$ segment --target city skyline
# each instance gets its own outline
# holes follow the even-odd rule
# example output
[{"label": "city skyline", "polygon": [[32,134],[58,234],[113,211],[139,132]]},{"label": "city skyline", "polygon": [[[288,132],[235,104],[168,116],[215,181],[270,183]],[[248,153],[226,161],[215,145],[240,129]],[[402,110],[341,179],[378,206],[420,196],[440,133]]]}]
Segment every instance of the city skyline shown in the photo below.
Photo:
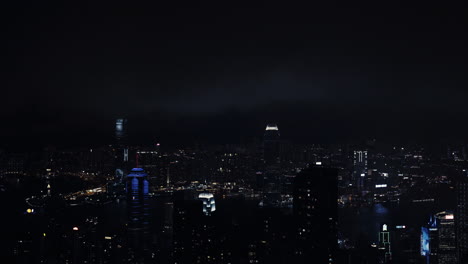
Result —
[{"label": "city skyline", "polygon": [[1,263],[86,264],[289,264],[293,263],[362,264],[468,264],[468,122],[466,65],[467,61],[465,2],[363,1],[311,1],[297,4],[281,1],[234,3],[208,0],[146,3],[89,1],[53,3],[7,1],[2,7],[1,69],[3,73],[0,110],[0,204],[3,214],[0,230]]}]

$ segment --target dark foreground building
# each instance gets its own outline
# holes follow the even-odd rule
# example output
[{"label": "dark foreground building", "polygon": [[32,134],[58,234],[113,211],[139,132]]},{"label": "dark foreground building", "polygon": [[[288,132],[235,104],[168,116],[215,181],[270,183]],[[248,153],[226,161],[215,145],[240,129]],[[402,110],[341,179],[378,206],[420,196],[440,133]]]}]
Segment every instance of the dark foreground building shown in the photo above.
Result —
[{"label": "dark foreground building", "polygon": [[337,170],[318,166],[308,168],[299,173],[294,180],[294,214],[296,229],[296,245],[294,254],[296,259],[296,263],[336,263],[335,258],[337,246],[337,233],[336,229],[337,215]]},{"label": "dark foreground building", "polygon": [[468,176],[465,175],[457,181],[457,205],[455,215],[457,242],[458,257],[459,263],[468,263]]}]

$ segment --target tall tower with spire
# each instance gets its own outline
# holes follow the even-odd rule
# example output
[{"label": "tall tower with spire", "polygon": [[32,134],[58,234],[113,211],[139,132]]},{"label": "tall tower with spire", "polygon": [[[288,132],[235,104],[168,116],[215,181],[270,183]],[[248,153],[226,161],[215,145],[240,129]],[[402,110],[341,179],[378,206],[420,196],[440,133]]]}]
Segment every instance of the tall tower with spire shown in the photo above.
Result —
[{"label": "tall tower with spire", "polygon": [[124,180],[124,178],[128,164],[129,154],[127,140],[127,119],[116,119],[115,126],[115,138],[116,144],[114,152],[115,154],[115,160],[116,166],[115,175],[116,179]]}]

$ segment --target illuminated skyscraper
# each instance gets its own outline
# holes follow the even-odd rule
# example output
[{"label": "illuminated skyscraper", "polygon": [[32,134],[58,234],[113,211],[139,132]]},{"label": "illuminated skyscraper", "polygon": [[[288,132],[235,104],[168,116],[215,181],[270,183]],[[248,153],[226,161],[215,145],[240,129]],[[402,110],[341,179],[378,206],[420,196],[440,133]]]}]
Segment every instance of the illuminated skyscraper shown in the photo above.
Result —
[{"label": "illuminated skyscraper", "polygon": [[356,184],[358,189],[361,190],[363,189],[366,175],[367,175],[368,165],[368,161],[367,157],[368,153],[366,150],[355,150],[353,154],[353,175],[352,173],[353,184]]},{"label": "illuminated skyscraper", "polygon": [[116,166],[115,177],[118,179],[123,180],[127,169],[129,156],[129,152],[127,144],[127,119],[117,119],[115,125],[115,136],[116,140],[115,157]]},{"label": "illuminated skyscraper", "polygon": [[302,171],[296,176],[294,181],[293,204],[294,215],[296,223],[296,231],[297,243],[295,253],[298,261],[312,261],[315,263],[335,263],[335,254],[337,246],[337,232],[336,227],[338,210],[337,205],[338,194],[337,193],[337,175],[338,173],[336,169],[319,167],[311,167]]},{"label": "illuminated skyscraper", "polygon": [[149,241],[149,212],[148,203],[149,183],[147,178],[148,176],[142,168],[134,168],[127,176],[127,189],[128,223],[129,247],[135,259],[142,259],[147,252]]},{"label": "illuminated skyscraper", "polygon": [[127,134],[127,119],[116,119],[115,128],[115,136],[117,141],[120,142],[125,141]]},{"label": "illuminated skyscraper", "polygon": [[383,224],[380,232],[379,233],[379,250],[381,253],[381,261],[384,263],[389,263],[390,260],[391,262],[392,256],[391,250],[390,233],[387,224]]},{"label": "illuminated skyscraper", "polygon": [[266,127],[264,136],[263,149],[265,168],[265,172],[263,173],[262,184],[263,200],[262,198],[261,206],[270,207],[276,207],[280,205],[281,199],[281,176],[279,172],[280,156],[280,135],[277,124],[268,124]]},{"label": "illuminated skyscraper", "polygon": [[280,135],[278,127],[276,124],[268,124],[266,127],[264,137],[263,149],[264,153],[264,161],[267,166],[272,165],[279,164],[280,160]]},{"label": "illuminated skyscraper", "polygon": [[422,227],[421,244],[421,255],[425,256],[428,264],[442,264],[457,263],[456,238],[455,223],[454,214],[449,211],[444,211],[436,214],[430,219],[428,227]]},{"label": "illuminated skyscraper", "polygon": [[454,214],[448,211],[444,211],[436,214],[435,216],[438,220],[438,236],[439,234],[438,241],[439,245],[438,252],[438,263],[443,264],[456,263],[457,260],[456,255],[456,236]]},{"label": "illuminated skyscraper", "polygon": [[209,215],[216,210],[215,200],[213,194],[209,193],[200,193],[198,197],[199,199],[203,201],[203,213],[208,216]]}]

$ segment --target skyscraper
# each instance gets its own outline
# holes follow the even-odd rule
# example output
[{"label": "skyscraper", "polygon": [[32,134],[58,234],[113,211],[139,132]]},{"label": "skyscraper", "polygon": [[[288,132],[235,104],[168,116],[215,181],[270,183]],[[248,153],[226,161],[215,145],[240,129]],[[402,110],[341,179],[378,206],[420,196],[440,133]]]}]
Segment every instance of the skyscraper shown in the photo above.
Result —
[{"label": "skyscraper", "polygon": [[359,190],[361,190],[364,188],[365,178],[367,174],[367,168],[368,170],[367,163],[367,156],[368,152],[365,150],[355,150],[353,153],[353,172],[352,176],[353,184],[357,184],[356,185]]},{"label": "skyscraper", "polygon": [[116,164],[115,177],[120,180],[123,180],[127,169],[129,157],[129,150],[127,144],[127,119],[117,119],[115,125],[115,137],[116,141],[115,154],[115,162]]},{"label": "skyscraper", "polygon": [[417,228],[409,227],[405,225],[396,225],[391,230],[391,251],[392,261],[395,263],[420,263],[420,240],[421,238]]},{"label": "skyscraper", "polygon": [[431,217],[427,227],[422,227],[421,244],[421,255],[425,256],[428,264],[442,264],[457,263],[456,238],[455,223],[454,214],[449,211],[444,211],[438,213]]},{"label": "skyscraper", "polygon": [[179,197],[174,201],[173,220],[173,230],[174,234],[173,241],[173,263],[198,263],[202,255],[199,251],[200,247],[200,238],[202,234],[200,226],[203,222],[203,202],[200,200],[186,200]]},{"label": "skyscraper", "polygon": [[264,161],[267,166],[278,164],[279,164],[280,160],[280,135],[278,127],[276,124],[268,124],[266,127],[264,137],[263,147],[264,157]]},{"label": "skyscraper", "polygon": [[215,200],[213,194],[209,193],[200,193],[198,197],[203,203],[203,213],[208,216],[213,212],[216,210]]},{"label": "skyscraper", "polygon": [[390,233],[387,224],[383,224],[379,233],[379,248],[378,248],[381,253],[381,261],[384,263],[389,263],[389,262],[392,258],[390,235]]},{"label": "skyscraper", "polygon": [[280,135],[277,124],[268,124],[265,130],[263,146],[263,157],[265,165],[265,170],[263,174],[262,185],[262,189],[263,197],[261,205],[267,207],[276,207],[280,205],[281,201],[281,177],[279,168],[280,162]]},{"label": "skyscraper", "polygon": [[134,258],[135,259],[143,259],[147,253],[149,241],[149,214],[148,201],[149,183],[147,179],[148,176],[142,168],[134,168],[127,176],[127,189],[128,223],[129,247]]},{"label": "skyscraper", "polygon": [[465,173],[458,181],[456,186],[457,200],[457,205],[455,214],[455,218],[457,234],[457,249],[458,253],[459,263],[468,263],[468,177]]},{"label": "skyscraper", "polygon": [[335,263],[335,254],[337,246],[337,235],[336,226],[338,209],[337,204],[338,195],[337,192],[337,176],[338,174],[336,169],[320,167],[317,166],[308,168],[299,173],[295,178],[294,182],[293,205],[294,215],[296,223],[296,232],[297,242],[295,254],[299,261],[313,260],[317,263]]},{"label": "skyscraper", "polygon": [[120,142],[125,141],[127,134],[127,119],[116,119],[115,128],[115,136],[117,141]]}]

